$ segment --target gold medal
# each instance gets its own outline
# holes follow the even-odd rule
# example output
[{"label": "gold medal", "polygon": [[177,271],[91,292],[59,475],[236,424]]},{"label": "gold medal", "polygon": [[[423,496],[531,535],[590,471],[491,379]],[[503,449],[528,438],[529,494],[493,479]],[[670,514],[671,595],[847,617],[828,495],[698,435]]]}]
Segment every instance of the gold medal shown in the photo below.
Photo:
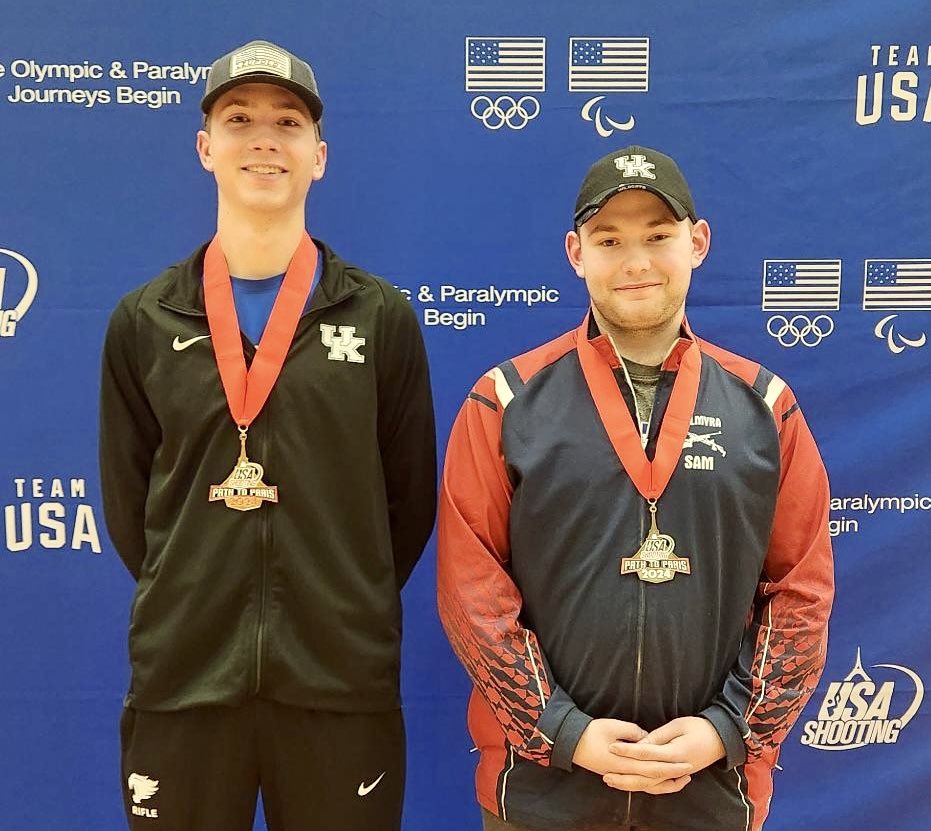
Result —
[{"label": "gold medal", "polygon": [[231,414],[240,434],[241,450],[237,465],[222,484],[209,486],[209,502],[224,501],[228,508],[243,511],[258,508],[263,502],[278,503],[278,488],[263,483],[264,467],[248,459],[245,448],[248,428],[263,408],[280,374],[295,334],[298,323],[311,291],[318,258],[317,248],[305,231],[291,260],[251,365],[247,370],[229,272],[217,235],[206,250],[204,258],[204,301],[219,374]]},{"label": "gold medal", "polygon": [[641,495],[648,502],[651,515],[651,528],[635,555],[620,560],[620,574],[636,573],[641,581],[656,584],[670,581],[678,574],[692,574],[689,558],[675,556],[675,542],[672,536],[660,532],[656,523],[657,501],[665,491],[679,463],[697,400],[701,376],[701,353],[698,343],[688,330],[672,347],[662,366],[664,371],[676,371],[676,377],[656,440],[655,452],[652,460],[647,457],[640,431],[619,390],[613,371],[622,367],[622,357],[608,335],[588,339],[589,321],[588,316],[579,331],[576,342],[579,361],[598,414],[623,470]]},{"label": "gold medal", "polygon": [[656,584],[671,581],[677,573],[691,574],[689,558],[675,556],[675,541],[671,535],[660,533],[656,523],[656,499],[650,499],[649,504],[651,515],[651,527],[645,539],[633,557],[625,557],[621,559],[620,570],[621,574],[637,573],[641,581]]},{"label": "gold medal", "polygon": [[228,508],[241,511],[256,509],[265,501],[278,503],[278,486],[268,486],[263,483],[264,469],[262,465],[249,460],[246,453],[247,428],[240,427],[241,452],[236,465],[224,483],[210,486],[209,501],[224,501]]}]

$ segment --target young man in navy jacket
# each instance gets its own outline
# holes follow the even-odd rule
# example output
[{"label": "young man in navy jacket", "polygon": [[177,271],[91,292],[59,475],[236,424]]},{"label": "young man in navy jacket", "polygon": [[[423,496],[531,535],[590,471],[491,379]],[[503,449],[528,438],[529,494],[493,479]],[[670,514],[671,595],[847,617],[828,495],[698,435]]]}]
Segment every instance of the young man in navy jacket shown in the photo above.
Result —
[{"label": "young man in navy jacket", "polygon": [[824,466],[791,389],[768,369],[698,338],[685,320],[685,303],[691,277],[710,249],[710,227],[696,213],[688,185],[671,157],[634,145],[596,161],[582,184],[566,246],[569,261],[590,292],[590,310],[579,328],[491,370],[476,383],[460,411],[450,438],[441,488],[439,534],[439,609],[451,643],[475,685],[469,708],[470,731],[481,756],[475,781],[487,831],[557,829],[683,831],[751,831],[760,828],[767,814],[779,747],[815,687],[824,661],[834,577],[828,527],[829,490]]}]

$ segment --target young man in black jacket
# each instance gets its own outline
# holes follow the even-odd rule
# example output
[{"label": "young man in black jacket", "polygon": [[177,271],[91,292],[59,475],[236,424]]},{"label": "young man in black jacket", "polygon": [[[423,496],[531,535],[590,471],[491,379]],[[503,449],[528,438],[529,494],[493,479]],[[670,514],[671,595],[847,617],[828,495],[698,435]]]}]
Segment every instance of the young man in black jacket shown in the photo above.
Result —
[{"label": "young man in black jacket", "polygon": [[405,769],[404,734],[399,698],[400,592],[432,530],[435,501],[434,423],[426,356],[414,309],[394,287],[347,263],[305,231],[305,202],[311,183],[324,175],[327,147],[320,137],[322,105],[311,66],[274,44],[254,40],[213,63],[202,104],[205,120],[196,142],[202,166],[216,177],[218,195],[217,233],[212,242],[122,299],[110,321],[103,358],[100,443],[101,481],[108,528],[118,553],[138,582],[130,624],[131,683],[121,724],[124,797],[130,827],[180,831],[250,831],[260,788],[269,831],[321,828],[373,831],[399,829]]}]

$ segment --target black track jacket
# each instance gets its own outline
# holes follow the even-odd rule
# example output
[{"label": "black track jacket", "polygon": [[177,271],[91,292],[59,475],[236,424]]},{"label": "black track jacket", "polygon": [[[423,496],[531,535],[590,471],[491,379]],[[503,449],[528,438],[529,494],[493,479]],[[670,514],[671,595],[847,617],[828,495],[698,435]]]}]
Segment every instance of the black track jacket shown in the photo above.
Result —
[{"label": "black track jacket", "polygon": [[[426,355],[415,312],[401,293],[382,280],[347,264],[319,241],[324,266],[310,306],[301,319],[278,382],[249,431],[248,456],[265,466],[265,483],[278,486],[280,502],[242,513],[208,501],[209,486],[222,483],[238,460],[239,441],[217,371],[203,300],[202,267],[205,247],[122,299],[111,318],[103,354],[100,423],[101,480],[107,525],[116,550],[138,583],[131,615],[129,642],[132,678],[126,705],[148,710],[174,710],[202,705],[237,704],[255,695],[306,708],[340,711],[381,711],[399,707],[400,590],[420,556],[434,523],[436,476],[434,419]],[[243,336],[247,365],[256,348]]]}]

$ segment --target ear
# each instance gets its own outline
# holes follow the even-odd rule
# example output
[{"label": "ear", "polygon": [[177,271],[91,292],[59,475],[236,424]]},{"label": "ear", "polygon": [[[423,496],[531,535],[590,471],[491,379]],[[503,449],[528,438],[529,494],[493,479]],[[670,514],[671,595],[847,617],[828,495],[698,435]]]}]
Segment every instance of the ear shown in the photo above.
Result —
[{"label": "ear", "polygon": [[706,257],[710,248],[711,236],[711,230],[707,220],[701,219],[694,223],[691,233],[692,249],[692,254],[691,261],[693,269],[699,267]]},{"label": "ear", "polygon": [[317,146],[312,176],[312,181],[319,181],[323,176],[325,172],[327,159],[327,145],[325,141],[320,140]]},{"label": "ear", "polygon": [[196,137],[196,150],[203,168],[208,171],[212,172],[214,168],[212,157],[210,153],[210,134],[205,130],[198,130]]},{"label": "ear", "polygon": [[577,231],[572,230],[566,233],[565,244],[565,248],[567,257],[571,266],[579,278],[585,279],[584,266],[582,260],[581,238]]}]

